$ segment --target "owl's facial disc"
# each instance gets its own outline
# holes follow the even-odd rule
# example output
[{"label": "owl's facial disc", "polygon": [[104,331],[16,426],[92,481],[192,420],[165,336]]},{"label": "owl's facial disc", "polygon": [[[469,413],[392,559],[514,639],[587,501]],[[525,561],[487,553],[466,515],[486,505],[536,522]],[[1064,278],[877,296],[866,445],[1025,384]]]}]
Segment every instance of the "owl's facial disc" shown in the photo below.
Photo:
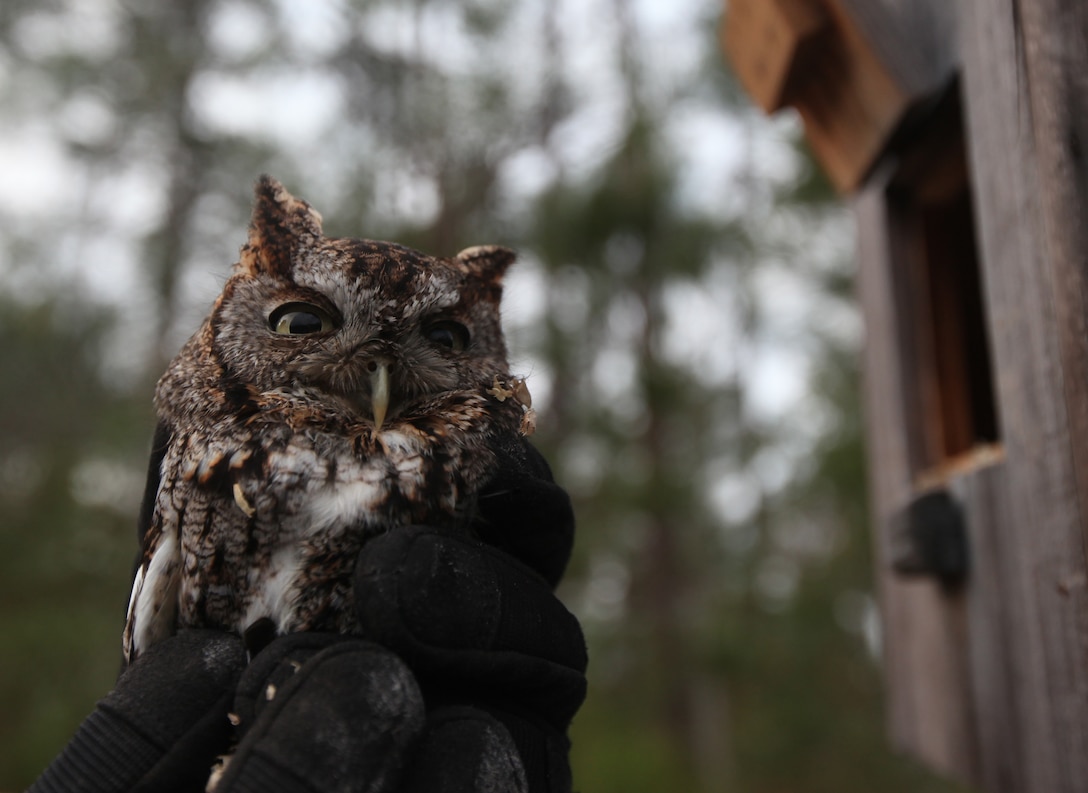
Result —
[{"label": "owl's facial disc", "polygon": [[316,389],[360,420],[380,430],[410,411],[425,398],[483,378],[473,378],[473,364],[477,346],[474,315],[447,297],[431,299],[432,311],[414,309],[408,315],[386,311],[386,304],[373,297],[368,286],[356,295],[347,287],[335,296],[306,284],[279,291],[264,317],[283,365],[281,372],[300,388],[299,395],[309,400],[322,400]]}]

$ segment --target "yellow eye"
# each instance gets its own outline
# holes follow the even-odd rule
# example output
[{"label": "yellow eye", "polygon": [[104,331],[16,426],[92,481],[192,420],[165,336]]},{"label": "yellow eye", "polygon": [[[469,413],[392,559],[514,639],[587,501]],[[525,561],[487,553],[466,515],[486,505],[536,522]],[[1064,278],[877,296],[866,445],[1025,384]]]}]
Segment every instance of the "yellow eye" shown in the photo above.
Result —
[{"label": "yellow eye", "polygon": [[335,329],[335,323],[326,311],[314,305],[302,303],[288,303],[277,308],[269,315],[269,326],[276,333],[282,335],[310,335],[329,331]]},{"label": "yellow eye", "polygon": [[463,352],[469,345],[469,332],[467,328],[459,323],[451,321],[439,321],[427,326],[424,330],[425,337],[436,345],[454,352]]}]

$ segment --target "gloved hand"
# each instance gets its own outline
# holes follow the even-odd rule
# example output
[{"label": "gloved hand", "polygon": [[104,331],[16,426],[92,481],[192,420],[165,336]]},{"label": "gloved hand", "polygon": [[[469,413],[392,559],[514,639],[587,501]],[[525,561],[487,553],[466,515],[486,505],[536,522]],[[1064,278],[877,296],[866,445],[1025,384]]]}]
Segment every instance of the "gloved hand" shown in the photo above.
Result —
[{"label": "gloved hand", "polygon": [[[528,790],[537,793],[570,792],[568,725],[585,696],[586,651],[578,622],[553,595],[543,578],[507,554],[461,534],[424,527],[406,527],[367,543],[356,570],[355,591],[361,626],[368,637],[401,656],[415,674],[427,705],[429,725],[415,759],[409,764],[404,791],[441,791]],[[518,759],[524,768],[527,788],[513,785],[511,777],[493,788],[474,784],[488,765],[516,765]],[[516,748],[516,756],[486,737],[506,732]],[[463,750],[458,740],[476,749]]]},{"label": "gloved hand", "polygon": [[281,636],[261,651],[243,673],[230,717],[240,739],[224,768],[214,773],[216,793],[324,793],[356,791],[371,793],[393,793],[400,790],[400,776],[424,727],[425,705],[412,673],[396,655],[372,642],[335,634],[303,633]]},{"label": "gloved hand", "polygon": [[227,745],[231,730],[227,717],[239,679],[246,664],[246,654],[240,637],[219,631],[188,630],[164,640],[148,649],[137,663],[125,670],[114,688],[81,725],[73,738],[37,781],[29,793],[109,793],[113,791],[156,791],[167,793],[202,790],[211,762]]},{"label": "gloved hand", "polygon": [[528,441],[519,436],[506,436],[495,441],[494,450],[497,456],[496,473],[477,497],[477,510],[471,529],[483,541],[510,554],[540,574],[553,589],[558,585],[571,555],[574,539],[575,522],[569,495],[554,482],[551,470],[544,458]]},{"label": "gloved hand", "polygon": [[[424,725],[424,705],[414,678],[400,658],[375,644],[331,634],[295,634],[280,638],[248,665],[242,639],[230,633],[187,629],[152,646],[121,675],[114,690],[103,699],[28,793],[104,793],[136,791],[143,793],[194,793],[204,790],[214,763],[231,745],[232,722],[246,730],[227,767],[218,790],[269,792],[364,790],[380,793],[395,791],[401,768]],[[344,780],[360,780],[359,787],[345,787]]]},{"label": "gloved hand", "polygon": [[546,464],[528,444],[518,438],[502,446],[503,464],[493,483],[480,494],[473,538],[463,532],[406,526],[367,543],[359,557],[354,580],[357,609],[365,638],[300,633],[275,639],[247,666],[241,639],[225,633],[187,630],[150,648],[122,677],[31,791],[200,791],[215,755],[228,751],[231,720],[240,739],[216,787],[217,793],[357,790],[409,793],[524,791],[555,793],[571,789],[566,728],[584,698],[586,654],[579,624],[550,591],[565,567],[573,537],[573,519],[566,494],[552,483]]}]

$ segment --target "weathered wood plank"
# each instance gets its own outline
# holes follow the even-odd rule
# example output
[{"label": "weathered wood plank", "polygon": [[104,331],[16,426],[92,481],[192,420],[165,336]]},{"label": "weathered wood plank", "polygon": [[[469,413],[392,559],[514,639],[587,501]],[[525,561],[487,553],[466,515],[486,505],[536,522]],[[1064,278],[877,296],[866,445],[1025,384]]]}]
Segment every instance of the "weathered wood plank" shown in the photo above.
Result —
[{"label": "weathered wood plank", "polygon": [[902,579],[890,570],[887,530],[893,515],[913,498],[911,451],[905,429],[909,407],[904,400],[909,388],[903,381],[901,326],[897,320],[896,295],[892,277],[890,225],[883,181],[878,176],[853,200],[858,222],[859,287],[865,316],[867,341],[863,366],[870,480],[876,536],[876,574],[884,626],[884,662],[887,684],[889,729],[894,745],[923,759],[937,769],[963,780],[975,779],[974,756],[975,738],[971,719],[970,688],[966,679],[965,630],[961,604],[946,597],[934,581]]},{"label": "weathered wood plank", "polygon": [[723,49],[729,57],[734,70],[748,94],[767,113],[781,109],[787,100],[789,84],[805,57],[803,52],[828,24],[827,13],[821,4],[812,0],[732,0],[719,32]]},{"label": "weathered wood plank", "polygon": [[950,488],[964,508],[971,556],[971,570],[966,595],[968,672],[977,755],[977,785],[987,793],[1024,793],[1023,724],[1014,692],[1020,687],[1015,666],[1011,661],[1010,648],[1022,640],[1017,628],[1025,618],[1022,609],[1008,606],[1008,582],[1016,575],[1009,567],[1015,560],[1009,550],[1009,536],[1023,529],[1010,518],[1014,513],[1009,502],[1011,487],[1007,465],[1001,463],[981,468],[950,482]]},{"label": "weathered wood plank", "polygon": [[[1058,575],[1069,576],[1057,584],[1069,603],[1065,619],[1050,626],[1055,631],[1069,632],[1065,642],[1057,643],[1048,658],[1050,703],[1060,725],[1059,748],[1064,772],[1083,789],[1088,788],[1088,672],[1088,610],[1086,606],[1084,540],[1088,533],[1088,270],[1088,163],[1084,162],[1088,140],[1088,5],[1070,0],[1039,0],[1029,3],[1016,0],[1021,22],[1020,39],[1039,178],[1038,203],[1043,250],[1049,263],[1050,287],[1055,307],[1074,480],[1077,489],[1081,543],[1069,537],[1067,549],[1071,556],[1065,568],[1057,567]],[[1037,583],[1045,592],[1050,582],[1043,578]]]},{"label": "weathered wood plank", "polygon": [[1008,677],[1016,684],[1010,693],[1018,719],[1023,792],[1072,793],[1088,789],[1088,661],[1085,655],[1085,610],[1088,605],[1080,511],[1073,460],[1055,292],[1061,288],[1045,248],[1039,209],[1040,176],[1029,104],[1026,97],[1029,81],[1021,59],[1022,45],[1014,0],[970,0],[963,4],[963,67],[972,168],[1003,433],[1006,450],[1008,522],[1000,537],[1004,605],[1008,612]]},{"label": "weathered wood plank", "polygon": [[1088,5],[1081,0],[1039,0],[1019,4],[1022,26],[1020,39],[1025,61],[1026,87],[1039,173],[1039,203],[1044,251],[1052,269],[1052,285],[1058,325],[1067,405],[1082,521],[1088,519],[1088,368],[1088,172],[1088,20]]}]

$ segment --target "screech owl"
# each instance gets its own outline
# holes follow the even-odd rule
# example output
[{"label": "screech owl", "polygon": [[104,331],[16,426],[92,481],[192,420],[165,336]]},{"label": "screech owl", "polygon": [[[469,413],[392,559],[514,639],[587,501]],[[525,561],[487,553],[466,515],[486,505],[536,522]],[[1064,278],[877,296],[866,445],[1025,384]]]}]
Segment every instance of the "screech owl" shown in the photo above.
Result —
[{"label": "screech owl", "polygon": [[451,258],[434,258],[393,243],[324,236],[320,214],[268,176],[258,181],[248,240],[209,316],[172,362],[156,387],[155,404],[159,418],[141,521],[145,543],[131,593],[123,641],[126,662],[180,627],[216,627],[244,633],[256,624],[283,633],[310,630],[353,632],[358,628],[349,596],[354,560],[365,539],[404,524],[457,525],[469,520],[475,493],[492,472],[494,440],[503,433],[527,433],[530,414],[523,382],[510,377],[499,313],[503,275],[515,254],[496,246],[470,248]]}]

